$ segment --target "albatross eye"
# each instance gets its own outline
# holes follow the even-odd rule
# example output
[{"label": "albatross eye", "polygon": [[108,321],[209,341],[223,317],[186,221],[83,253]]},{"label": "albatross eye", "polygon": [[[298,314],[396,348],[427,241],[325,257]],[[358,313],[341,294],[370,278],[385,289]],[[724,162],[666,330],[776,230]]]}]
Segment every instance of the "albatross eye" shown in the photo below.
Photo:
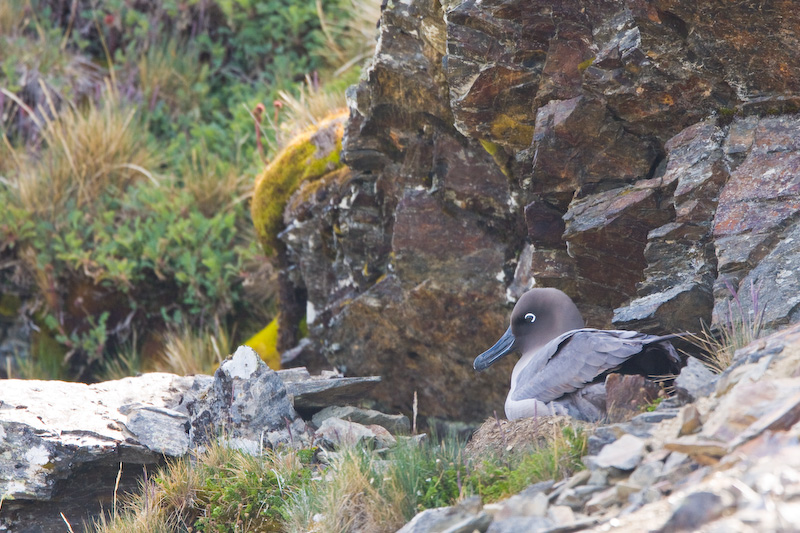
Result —
[{"label": "albatross eye", "polygon": [[536,320],[536,316],[532,313],[527,313],[524,317],[524,319],[530,323],[532,323]]}]

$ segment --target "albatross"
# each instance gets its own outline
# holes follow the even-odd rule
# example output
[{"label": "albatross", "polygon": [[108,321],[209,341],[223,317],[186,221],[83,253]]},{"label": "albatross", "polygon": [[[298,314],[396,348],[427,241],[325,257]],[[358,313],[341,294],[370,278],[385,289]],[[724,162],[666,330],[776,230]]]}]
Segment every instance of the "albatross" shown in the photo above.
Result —
[{"label": "albatross", "polygon": [[510,390],[505,403],[506,417],[510,420],[548,414],[565,414],[579,419],[593,421],[601,419],[605,413],[605,378],[609,373],[638,374],[651,377],[678,374],[682,365],[682,360],[669,340],[682,334],[658,336],[633,331],[586,329],[581,313],[569,296],[555,288],[534,288],[523,294],[512,311],[509,328],[495,344],[476,358],[473,365],[475,370],[482,371],[504,356],[518,349],[522,356],[512,371]]}]

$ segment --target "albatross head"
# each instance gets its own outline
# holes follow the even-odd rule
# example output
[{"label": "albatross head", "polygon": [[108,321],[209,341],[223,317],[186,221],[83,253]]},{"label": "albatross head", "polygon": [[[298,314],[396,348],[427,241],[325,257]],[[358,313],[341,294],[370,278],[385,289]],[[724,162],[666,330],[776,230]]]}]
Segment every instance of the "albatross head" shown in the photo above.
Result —
[{"label": "albatross head", "polygon": [[504,356],[518,349],[522,354],[530,353],[562,334],[584,326],[584,322],[579,310],[569,296],[555,288],[535,288],[525,293],[516,304],[511,315],[510,326],[500,339],[490,348],[475,359],[473,366],[476,370],[483,371]]}]

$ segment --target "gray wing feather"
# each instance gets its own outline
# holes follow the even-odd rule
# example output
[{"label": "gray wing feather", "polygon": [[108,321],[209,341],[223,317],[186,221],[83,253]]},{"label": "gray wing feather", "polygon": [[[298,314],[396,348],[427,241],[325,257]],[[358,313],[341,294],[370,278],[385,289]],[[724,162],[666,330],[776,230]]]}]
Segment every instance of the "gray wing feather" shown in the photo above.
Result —
[{"label": "gray wing feather", "polygon": [[653,342],[654,336],[630,331],[596,330],[586,328],[565,333],[541,348],[531,362],[520,372],[512,398],[516,400],[534,398],[544,402],[548,402],[575,391],[593,381],[602,374],[617,367],[634,355],[642,351],[644,345]]}]

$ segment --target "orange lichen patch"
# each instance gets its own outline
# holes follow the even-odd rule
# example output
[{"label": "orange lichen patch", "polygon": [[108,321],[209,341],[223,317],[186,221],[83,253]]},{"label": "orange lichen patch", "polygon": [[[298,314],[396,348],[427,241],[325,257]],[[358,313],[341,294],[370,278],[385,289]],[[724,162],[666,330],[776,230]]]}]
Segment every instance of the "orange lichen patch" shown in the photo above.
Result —
[{"label": "orange lichen patch", "polygon": [[318,126],[295,137],[272,161],[256,180],[251,210],[253,220],[258,237],[267,254],[271,255],[278,244],[277,235],[283,228],[283,212],[288,200],[302,183],[315,180],[342,167],[340,156],[344,126],[348,116],[346,112],[340,112],[322,121]]},{"label": "orange lichen patch", "polygon": [[671,106],[675,103],[673,98],[671,95],[667,94],[661,97],[661,103],[665,105]]}]

